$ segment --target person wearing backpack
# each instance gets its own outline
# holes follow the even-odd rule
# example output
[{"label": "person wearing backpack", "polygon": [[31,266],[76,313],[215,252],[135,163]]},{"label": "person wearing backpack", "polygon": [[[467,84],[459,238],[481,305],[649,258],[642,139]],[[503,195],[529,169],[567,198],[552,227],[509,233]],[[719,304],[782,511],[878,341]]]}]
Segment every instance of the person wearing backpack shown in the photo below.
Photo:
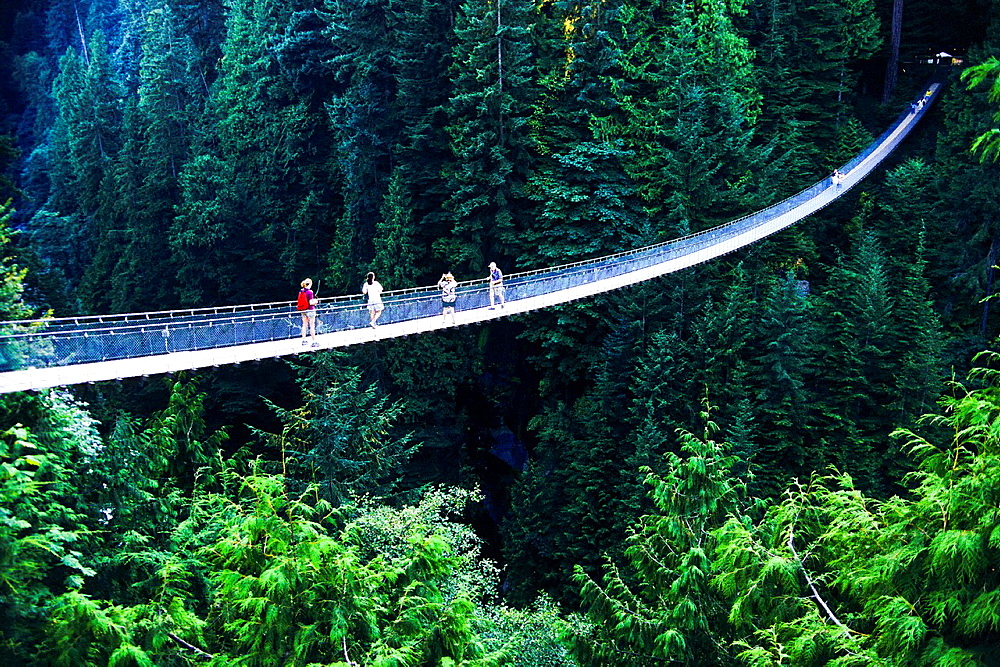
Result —
[{"label": "person wearing backpack", "polygon": [[307,331],[311,337],[312,347],[318,347],[318,343],[316,340],[316,304],[319,302],[311,288],[312,284],[311,278],[307,278],[301,282],[301,287],[297,301],[297,309],[300,313],[302,318],[302,324],[301,333],[302,345],[307,345]]}]

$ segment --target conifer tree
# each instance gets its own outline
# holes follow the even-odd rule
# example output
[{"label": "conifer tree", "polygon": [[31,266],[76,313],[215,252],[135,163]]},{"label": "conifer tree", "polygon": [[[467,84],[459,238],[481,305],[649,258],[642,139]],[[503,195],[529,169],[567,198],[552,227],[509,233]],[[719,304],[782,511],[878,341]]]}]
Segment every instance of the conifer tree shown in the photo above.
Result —
[{"label": "conifer tree", "polygon": [[881,192],[876,205],[879,217],[885,216],[885,223],[873,225],[870,231],[874,234],[889,256],[904,264],[917,256],[918,245],[922,247],[921,251],[926,270],[933,270],[935,265],[945,267],[949,261],[944,257],[947,233],[941,220],[940,199],[926,192],[926,185],[935,181],[934,167],[922,158],[912,158],[887,173],[885,187]]},{"label": "conifer tree", "polygon": [[641,466],[654,467],[666,452],[677,450],[673,434],[692,422],[690,397],[697,394],[698,385],[694,380],[694,371],[687,346],[675,332],[661,331],[651,335],[647,351],[637,366],[635,396],[631,409],[637,439],[635,469]]},{"label": "conifer tree", "polygon": [[[180,175],[182,197],[170,233],[170,247],[180,265],[179,292],[183,303],[195,303],[275,300],[289,282],[287,275],[304,267],[283,265],[304,257],[316,261],[323,251],[321,222],[326,216],[325,182],[316,182],[316,170],[302,167],[315,160],[312,142],[326,122],[325,116],[311,108],[311,101],[295,94],[292,80],[281,75],[276,53],[277,33],[289,23],[292,10],[268,0],[238,0],[229,6],[218,79],[214,83],[208,103],[207,125],[192,159]],[[236,275],[240,280],[240,296],[229,293],[225,286]],[[303,241],[306,248],[301,255],[284,250],[292,241]]]},{"label": "conifer tree", "polygon": [[[772,507],[762,521],[753,525],[733,517],[716,535],[719,541],[715,587],[732,601],[731,620],[742,637],[735,642],[742,662],[765,665],[777,660],[806,665],[835,664],[990,664],[996,660],[997,576],[990,564],[996,560],[996,437],[992,425],[997,417],[996,372],[981,368],[970,377],[987,386],[975,391],[953,382],[937,414],[926,415],[918,429],[896,431],[917,464],[906,480],[911,492],[880,501],[858,489],[850,476],[835,471],[792,486],[781,503]],[[991,365],[995,355],[988,352],[981,361]]]},{"label": "conifer tree", "polygon": [[[739,406],[749,397],[753,383],[750,377],[749,356],[749,341],[755,322],[751,289],[745,269],[740,264],[725,278],[729,281],[719,302],[709,301],[700,316],[692,325],[691,345],[692,355],[691,367],[696,375],[694,379],[711,402],[719,406],[715,413],[715,420],[725,432],[734,424]],[[688,400],[689,405],[696,405],[704,396],[691,396]],[[688,422],[684,428],[693,428],[696,424]]]},{"label": "conifer tree", "polygon": [[108,191],[122,135],[121,89],[112,72],[106,41],[101,33],[96,33],[86,46],[86,58],[74,49],[68,50],[59,61],[59,74],[52,86],[58,114],[53,125],[48,153],[50,157],[49,173],[50,195],[43,208],[35,213],[31,228],[43,257],[52,261],[71,259],[59,266],[73,288],[83,277],[92,253],[107,229],[101,214],[104,204],[115,196]]},{"label": "conifer tree", "polygon": [[[399,178],[412,199],[413,218],[409,221],[415,267],[427,267],[442,262],[452,269],[457,268],[458,257],[435,251],[434,244],[448,237],[450,230],[450,217],[444,207],[453,186],[443,174],[452,155],[447,132],[448,118],[447,105],[460,76],[449,76],[457,35],[456,25],[460,14],[458,1],[421,0],[392,6],[392,30],[397,47],[388,54],[396,90],[392,111],[398,130],[396,142],[392,148],[393,178]],[[421,277],[421,281],[433,280],[437,274],[431,270]]]},{"label": "conifer tree", "polygon": [[417,286],[417,273],[419,265],[415,258],[418,253],[415,247],[414,202],[403,177],[401,169],[397,168],[393,171],[376,226],[376,234],[379,240],[376,245],[372,268],[379,277],[380,281],[397,289]]},{"label": "conifer tree", "polygon": [[734,212],[753,205],[753,191],[749,189],[756,171],[766,172],[771,156],[765,146],[751,150],[760,100],[751,63],[752,54],[745,39],[737,31],[733,22],[745,12],[741,2],[716,2],[699,6],[673,3],[653,4],[625,3],[622,20],[627,26],[622,60],[623,78],[614,88],[621,107],[620,127],[615,130],[624,138],[629,154],[624,167],[633,175],[656,230],[674,236],[683,228],[695,231],[732,217]]},{"label": "conifer tree", "polygon": [[[100,273],[100,264],[88,277],[91,305],[116,311],[147,310],[154,304],[164,307],[177,305],[173,292],[177,281],[169,244],[169,230],[181,197],[179,177],[189,157],[197,117],[204,110],[206,91],[195,67],[199,57],[190,38],[182,32],[180,18],[168,4],[148,13],[143,27],[136,97],[126,116],[127,138],[119,159],[115,175],[119,187],[116,198],[102,207],[102,212],[112,224],[102,237],[98,253],[116,259],[111,276]],[[132,287],[137,284],[147,286],[140,294]],[[149,262],[149,257],[160,257],[161,261]]]},{"label": "conifer tree", "polygon": [[817,168],[832,146],[839,125],[847,120],[847,105],[852,95],[857,74],[850,70],[851,64],[869,57],[880,45],[878,14],[872,0],[826,0],[805,5],[788,0],[768,0],[751,4],[752,33],[762,37],[757,50],[761,65],[761,91],[766,102],[761,119],[762,129],[773,137],[782,138],[782,152],[794,146],[798,156],[793,165],[793,173],[799,178],[813,178],[824,171]]},{"label": "conifer tree", "polygon": [[811,312],[811,302],[791,271],[770,282],[760,318],[755,328],[754,342],[758,347],[750,377],[755,393],[753,398],[755,431],[759,439],[759,448],[754,459],[755,485],[765,495],[774,494],[784,488],[792,477],[811,470],[826,461],[826,455],[810,433],[814,396],[812,384],[814,356],[813,341],[816,331]]},{"label": "conifer tree", "polygon": [[57,168],[53,175],[61,181],[54,184],[55,197],[51,204],[55,210],[62,212],[78,212],[91,217],[98,207],[103,177],[117,151],[120,133],[121,114],[118,105],[119,89],[112,77],[106,41],[101,33],[97,33],[87,46],[86,56],[82,56],[75,50],[68,51],[60,60],[60,75],[55,84],[53,92],[60,113],[56,131],[56,152],[66,161],[61,169]]},{"label": "conifer tree", "polygon": [[351,0],[343,2],[327,0],[324,5],[325,34],[337,50],[329,63],[336,85],[325,107],[334,140],[331,149],[337,157],[333,165],[336,169],[335,180],[339,185],[343,213],[336,223],[338,243],[331,253],[328,261],[337,285],[352,286],[366,272],[357,268],[367,266],[375,254],[376,229],[392,170],[391,148],[396,144],[399,130],[392,113],[396,93],[391,64],[395,44],[393,7],[385,0]]},{"label": "conifer tree", "polygon": [[824,389],[818,399],[822,412],[817,430],[833,456],[832,461],[855,478],[860,486],[868,490],[879,488],[885,483],[880,471],[886,458],[885,437],[894,427],[890,407],[895,401],[895,371],[897,363],[912,342],[903,336],[913,332],[913,327],[932,326],[931,322],[907,322],[906,326],[897,320],[899,293],[896,281],[890,280],[890,266],[883,251],[871,233],[862,230],[850,257],[844,258],[832,272],[830,281],[823,292],[822,323],[827,351],[823,363],[827,370]]},{"label": "conifer tree", "polygon": [[600,580],[587,574],[577,566],[574,579],[582,586],[584,607],[592,626],[576,631],[573,646],[575,656],[584,664],[647,665],[662,661],[724,665],[730,663],[727,647],[718,640],[726,635],[727,604],[711,586],[715,543],[712,532],[732,514],[744,511],[745,488],[732,474],[739,463],[737,458],[727,454],[725,446],[710,439],[713,426],[709,421],[703,439],[686,432],[680,432],[681,451],[664,455],[662,475],[644,469],[653,511],[632,526],[624,559],[610,559]]},{"label": "conifer tree", "polygon": [[939,316],[930,300],[930,287],[926,275],[926,260],[923,240],[924,234],[920,235],[915,259],[899,269],[899,296],[894,315],[895,344],[901,346],[895,354],[899,362],[895,371],[894,394],[898,397],[892,408],[896,413],[891,422],[900,427],[907,426],[914,416],[924,414],[930,409],[934,398],[940,393],[944,372],[942,361],[944,350],[944,336]]},{"label": "conifer tree", "polygon": [[270,404],[283,424],[281,434],[262,434],[265,441],[282,460],[283,471],[290,479],[314,486],[326,501],[337,507],[356,494],[384,498],[396,492],[406,463],[419,446],[408,433],[399,434],[396,422],[403,408],[400,403],[392,403],[373,386],[364,384],[358,369],[338,369],[334,362],[335,354],[300,379],[304,405],[291,410]]},{"label": "conifer tree", "polygon": [[571,408],[562,406],[536,418],[534,426],[539,432],[539,444],[531,464],[522,474],[513,492],[511,516],[505,523],[505,557],[508,563],[507,578],[510,599],[520,602],[533,600],[537,591],[543,591],[561,601],[572,601],[575,595],[567,586],[573,567],[577,565],[594,572],[601,554],[617,548],[630,514],[626,504],[629,498],[621,493],[627,482],[627,471],[616,463],[623,452],[611,438],[603,417],[588,398],[582,398]]},{"label": "conifer tree", "polygon": [[453,81],[451,95],[445,107],[451,157],[443,170],[450,195],[445,205],[452,219],[449,238],[437,241],[439,255],[457,267],[479,271],[490,261],[503,262],[514,255],[520,231],[529,225],[527,203],[524,189],[531,157],[531,141],[528,122],[537,93],[534,88],[529,31],[535,20],[532,4],[517,0],[494,2],[468,0],[462,4],[457,15],[450,73]]},{"label": "conifer tree", "polygon": [[531,122],[539,158],[527,185],[529,197],[538,204],[536,218],[522,240],[522,256],[534,261],[548,263],[599,256],[635,239],[640,226],[633,187],[622,167],[627,149],[609,122],[615,112],[612,92],[621,77],[619,43],[622,30],[620,1],[611,4],[589,3],[571,6],[554,3],[543,4],[538,26],[541,94]]},{"label": "conifer tree", "polygon": [[86,577],[94,574],[93,563],[84,554],[92,525],[77,497],[73,470],[99,441],[93,421],[70,397],[47,391],[42,397],[23,394],[5,394],[0,400],[0,466],[4,470],[0,480],[0,642],[0,656],[16,664],[30,664],[45,635],[45,622],[58,596],[81,589]]}]

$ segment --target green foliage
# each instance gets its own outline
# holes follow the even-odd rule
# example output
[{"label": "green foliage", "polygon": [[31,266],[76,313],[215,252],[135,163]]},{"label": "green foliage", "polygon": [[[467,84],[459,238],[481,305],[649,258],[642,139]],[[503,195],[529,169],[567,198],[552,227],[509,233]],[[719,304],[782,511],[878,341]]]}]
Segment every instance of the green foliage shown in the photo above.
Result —
[{"label": "green foliage", "polygon": [[[0,654],[15,661],[62,665],[296,664],[459,665],[474,667],[507,664],[509,651],[496,632],[556,653],[554,609],[522,616],[547,633],[546,640],[529,639],[508,626],[499,630],[494,618],[510,618],[502,613],[488,614],[499,571],[482,556],[481,540],[459,520],[478,494],[456,489],[431,490],[412,506],[389,507],[367,498],[334,510],[315,485],[263,473],[266,463],[254,462],[247,473],[239,456],[224,464],[218,455],[225,433],[209,431],[204,420],[204,396],[193,383],[173,384],[166,408],[145,421],[123,417],[103,442],[92,420],[80,406],[58,393],[3,398],[3,417],[16,413],[32,419],[32,429],[19,425],[7,429],[0,440],[0,619],[3,635]],[[81,481],[70,481],[70,464],[83,473]]]},{"label": "green foliage", "polygon": [[167,607],[175,597],[185,601],[198,593],[200,585],[200,565],[189,552],[192,543],[198,545],[203,538],[194,533],[201,529],[204,519],[197,514],[195,501],[205,490],[217,487],[217,477],[223,467],[220,450],[227,437],[224,431],[209,431],[204,418],[205,394],[199,391],[196,382],[172,382],[167,407],[142,421],[122,414],[109,432],[102,445],[95,448],[84,469],[80,487],[86,490],[92,515],[99,517],[102,532],[109,537],[95,555],[99,570],[96,580],[103,595],[121,605],[150,605]]},{"label": "green foliage", "polygon": [[339,353],[329,353],[310,371],[305,371],[301,382],[304,402],[300,408],[286,409],[270,404],[284,425],[280,434],[261,434],[275,455],[280,455],[283,468],[289,477],[317,487],[324,498],[337,507],[352,495],[369,494],[380,499],[392,495],[401,479],[403,467],[419,446],[410,433],[398,433],[397,421],[404,408],[400,402],[391,403],[375,386],[364,382],[360,371],[351,368],[341,369],[337,364],[344,358]]},{"label": "green foliage", "polygon": [[748,665],[783,655],[794,664],[855,664],[863,660],[877,664],[988,664],[995,659],[995,632],[1000,620],[993,602],[999,582],[990,564],[997,558],[996,529],[996,438],[993,426],[998,412],[995,371],[983,369],[974,374],[988,386],[972,391],[954,383],[941,403],[942,413],[923,418],[926,425],[945,428],[951,439],[931,440],[911,430],[898,431],[918,466],[908,477],[911,493],[881,501],[863,495],[848,476],[834,473],[793,487],[757,526],[733,519],[718,533],[720,562],[713,584],[732,600],[731,621],[746,634],[737,642]]},{"label": "green foliage", "polygon": [[103,605],[79,593],[73,592],[59,597],[53,604],[50,619],[50,631],[42,650],[47,659],[47,663],[61,667],[83,666],[90,667],[107,666],[152,667],[156,664],[144,650],[134,644],[126,614],[114,605]]},{"label": "green foliage", "polygon": [[709,537],[731,513],[744,511],[745,485],[733,479],[733,471],[739,464],[738,458],[726,454],[724,446],[707,438],[715,424],[708,422],[705,439],[681,432],[681,454],[666,454],[662,477],[647,470],[646,485],[655,510],[636,523],[630,535],[624,564],[608,563],[601,583],[577,567],[574,578],[582,587],[583,602],[591,625],[575,633],[574,653],[583,664],[647,665],[657,661],[676,661],[688,664],[728,664],[727,652],[714,638],[725,631],[727,608],[723,598],[711,588],[715,541]]},{"label": "green foliage", "polygon": [[[212,664],[267,665],[278,656],[285,663],[299,665],[343,659],[373,665],[459,664],[480,667],[497,663],[499,655],[487,655],[476,635],[473,600],[479,581],[471,588],[455,575],[468,567],[468,560],[441,533],[420,521],[401,521],[391,513],[359,516],[338,528],[326,502],[308,500],[316,491],[310,488],[302,497],[287,496],[282,479],[254,473],[240,480],[238,499],[225,508],[218,542],[205,548],[205,556],[214,569],[208,577],[213,586],[217,629],[224,652],[216,654]],[[430,507],[414,510],[417,515],[435,514],[434,500]]]},{"label": "green foliage", "polygon": [[385,198],[392,169],[389,148],[395,144],[399,129],[391,111],[395,97],[394,80],[390,67],[395,41],[393,13],[387,0],[350,0],[343,2],[323,2],[324,37],[335,45],[335,52],[328,62],[336,86],[324,106],[332,138],[332,150],[337,158],[331,165],[340,195],[342,215],[338,217],[338,253],[330,258],[332,267],[340,275],[330,276],[340,288],[354,290],[374,255],[376,227]]},{"label": "green foliage", "polygon": [[559,609],[549,597],[541,596],[528,607],[521,609],[499,606],[489,608],[488,613],[492,626],[482,634],[484,644],[488,647],[503,648],[506,659],[520,667],[571,667],[578,664],[571,656],[565,645],[564,634],[580,624],[576,619],[565,620],[560,614]]},{"label": "green foliage", "polygon": [[[97,439],[93,424],[79,406],[67,397],[52,391],[38,397],[6,396],[0,401],[0,423],[8,424],[0,435],[0,637],[0,654],[14,662],[28,662],[42,637],[49,606],[58,595],[81,588],[85,578],[94,574],[85,554],[90,532],[88,522],[76,497],[72,470],[95,445]],[[14,413],[24,421],[11,424]]]},{"label": "green foliage", "polygon": [[[915,475],[907,496],[891,499],[910,460],[885,434],[928,408],[946,362],[961,368],[996,328],[994,267],[1000,255],[994,95],[995,50],[990,42],[969,48],[971,94],[950,93],[925,121],[941,127],[900,147],[911,156],[865,194],[856,213],[844,204],[744,254],[736,271],[726,260],[467,336],[445,334],[369,348],[364,373],[321,362],[295,402],[261,387],[276,407],[253,424],[276,433],[244,443],[266,457],[248,473],[245,453],[222,455],[232,405],[181,382],[154,414],[123,415],[104,387],[84,389],[109,417],[100,437],[83,409],[57,394],[0,398],[4,438],[0,543],[2,647],[7,662],[340,664],[570,663],[557,635],[577,638],[576,651],[616,662],[649,658],[760,664],[995,663],[995,502],[985,481],[964,485],[963,466],[994,476],[981,452],[950,458],[918,446],[911,456],[939,478],[931,490]],[[477,278],[490,258],[509,272],[617,250],[705,228],[796,191],[864,144],[879,121],[864,101],[884,7],[870,0],[665,2],[277,0],[53,0],[45,13],[23,1],[2,60],[3,100],[0,191],[16,181],[19,216],[0,208],[0,320],[29,318],[64,278],[73,301],[94,312],[284,299],[303,275],[322,276],[325,293],[353,291],[369,266],[395,287],[430,283],[445,269]],[[490,605],[496,574],[458,519],[466,492],[435,491],[414,507],[380,506],[416,478],[476,475],[429,454],[414,461],[416,437],[470,459],[481,428],[508,421],[533,452],[504,521],[509,599],[528,603],[541,587],[568,602],[574,565],[581,568],[591,619],[562,620],[548,601],[524,610]],[[930,10],[925,3],[907,16],[961,25],[985,12],[965,2]],[[747,517],[731,494],[743,484],[776,500],[771,514]],[[675,434],[699,430],[704,396],[728,450]],[[918,26],[908,37],[915,51],[947,34]],[[26,274],[22,243],[38,248],[40,275]],[[462,395],[491,387],[480,415]],[[950,428],[948,417],[926,425],[929,444]],[[645,511],[625,555],[624,528]],[[829,462],[851,475],[809,476]],[[642,494],[638,467],[649,467],[652,494]],[[17,366],[18,350],[7,345],[0,365]],[[988,413],[991,396],[969,392]],[[625,645],[645,657],[614,655]]]},{"label": "green foliage", "polygon": [[[994,103],[1000,100],[1000,61],[995,56],[991,56],[984,62],[964,69],[961,74],[961,79],[967,83],[968,88],[973,88],[993,78],[992,83],[989,88],[988,99]],[[978,153],[981,161],[996,160],[1000,159],[1000,129],[994,128],[978,136],[972,144],[971,149],[974,153]],[[994,121],[1000,121],[1000,111],[994,115]]]},{"label": "green foliage", "polygon": [[[0,320],[5,321],[11,320],[26,319],[33,316],[34,312],[28,304],[23,300],[24,286],[24,280],[27,274],[27,269],[19,266],[12,252],[11,246],[14,235],[8,224],[12,213],[9,202],[0,203]],[[4,342],[4,351],[9,343]]]},{"label": "green foliage", "polygon": [[[205,87],[194,67],[199,55],[190,35],[184,34],[183,14],[166,5],[148,11],[140,28],[142,33],[137,99],[125,115],[125,142],[119,158],[115,177],[121,179],[122,196],[106,205],[103,216],[114,220],[113,229],[100,229],[103,244],[97,251],[102,257],[113,255],[115,263],[109,275],[92,272],[87,276],[94,306],[119,310],[148,309],[148,302],[175,305],[176,275],[184,275],[173,262],[169,230],[175,207],[181,203],[179,176],[190,154],[196,119],[205,107]],[[149,293],[138,295],[130,286],[137,283],[148,286]],[[101,296],[107,292],[109,283],[114,287],[110,305]],[[148,262],[149,257],[162,258],[157,262]]]}]

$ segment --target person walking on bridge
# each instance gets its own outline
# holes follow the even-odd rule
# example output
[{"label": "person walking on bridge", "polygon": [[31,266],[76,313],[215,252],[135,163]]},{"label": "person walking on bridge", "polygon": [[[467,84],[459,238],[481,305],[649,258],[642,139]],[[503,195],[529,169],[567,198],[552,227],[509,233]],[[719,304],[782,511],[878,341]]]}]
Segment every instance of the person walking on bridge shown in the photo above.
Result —
[{"label": "person walking on bridge", "polygon": [[442,308],[443,322],[447,324],[449,313],[451,316],[452,325],[456,324],[455,315],[455,310],[457,298],[457,288],[458,284],[453,275],[449,272],[442,275],[438,283],[438,287],[442,290]]},{"label": "person walking on bridge", "polygon": [[504,307],[505,300],[503,280],[503,274],[494,261],[489,263],[489,293],[490,305],[489,309],[495,309],[495,302],[498,298],[501,309]]},{"label": "person walking on bridge", "polygon": [[297,307],[301,314],[302,319],[301,332],[302,345],[308,345],[307,338],[307,333],[311,336],[312,347],[319,347],[316,338],[316,317],[317,313],[316,306],[318,300],[311,288],[313,284],[311,278],[306,278],[300,284],[301,288],[298,296]]},{"label": "person walking on bridge", "polygon": [[374,272],[369,272],[366,277],[366,280],[362,287],[362,293],[368,297],[368,304],[367,306],[370,317],[370,327],[377,327],[377,321],[384,310],[384,305],[381,297],[383,290],[382,286],[375,278]]}]

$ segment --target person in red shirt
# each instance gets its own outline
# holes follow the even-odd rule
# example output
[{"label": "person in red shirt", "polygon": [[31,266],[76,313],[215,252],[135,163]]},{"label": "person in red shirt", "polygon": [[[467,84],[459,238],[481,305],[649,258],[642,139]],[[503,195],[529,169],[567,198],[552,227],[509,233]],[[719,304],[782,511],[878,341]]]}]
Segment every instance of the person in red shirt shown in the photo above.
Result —
[{"label": "person in red shirt", "polygon": [[300,311],[302,319],[302,326],[301,331],[302,345],[307,345],[307,331],[311,338],[312,347],[318,347],[318,343],[316,340],[316,317],[317,313],[316,306],[318,300],[311,288],[313,283],[309,277],[301,282],[301,287],[299,299],[300,302],[304,301],[308,306],[306,309]]}]

